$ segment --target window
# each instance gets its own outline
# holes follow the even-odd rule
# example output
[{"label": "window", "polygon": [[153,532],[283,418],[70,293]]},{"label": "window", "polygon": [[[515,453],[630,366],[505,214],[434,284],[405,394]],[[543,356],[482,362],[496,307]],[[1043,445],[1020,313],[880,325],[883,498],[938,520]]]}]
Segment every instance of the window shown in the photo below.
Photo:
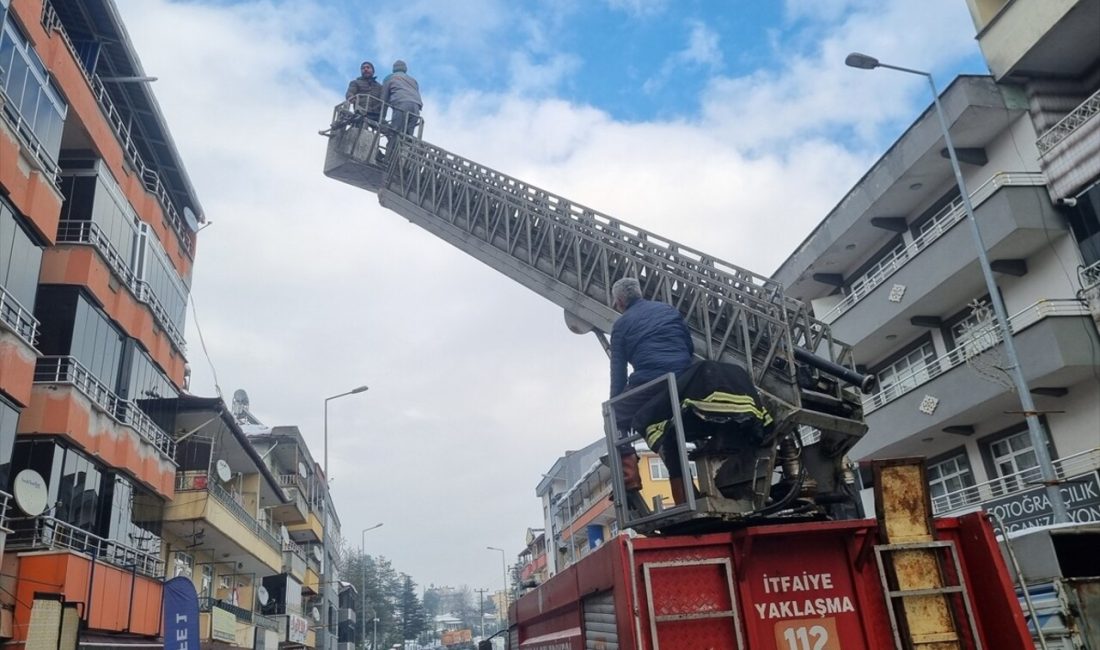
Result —
[{"label": "window", "polygon": [[0,109],[8,113],[18,125],[21,136],[31,139],[36,154],[44,158],[48,164],[55,165],[61,143],[62,133],[67,107],[50,81],[46,69],[21,30],[16,24],[12,15],[7,14],[0,26],[0,71],[0,89],[10,101],[4,101]]},{"label": "window", "polygon": [[9,481],[17,424],[20,412],[12,405],[0,396],[0,487],[8,487]]},{"label": "window", "polygon": [[199,593],[200,597],[210,598],[213,596],[214,568],[212,564],[204,564],[202,567],[202,575]]},{"label": "window", "polygon": [[1090,188],[1076,197],[1076,207],[1063,207],[1058,210],[1066,217],[1080,249],[1085,266],[1100,262],[1100,183],[1096,183]]},{"label": "window", "polygon": [[173,572],[173,577],[183,576],[188,578],[192,577],[194,568],[194,559],[192,555],[177,551],[174,553]]},{"label": "window", "polygon": [[184,329],[188,296],[188,288],[176,271],[151,227],[144,223],[140,225],[142,242],[138,268],[138,277],[145,282],[155,299],[163,309],[168,322],[177,328],[181,336]]},{"label": "window", "polygon": [[[653,457],[649,459],[649,467],[651,480],[657,481],[660,480],[668,480],[669,476],[667,468],[663,462],[659,457]],[[697,478],[697,469],[695,461],[689,461],[692,478]]]},{"label": "window", "polygon": [[14,211],[4,200],[0,198],[0,285],[29,312],[33,312],[38,282],[42,250]]},{"label": "window", "polygon": [[974,491],[965,489],[974,486],[974,481],[965,451],[961,451],[940,462],[930,462],[927,468],[927,475],[934,511],[938,513],[960,507],[977,500],[977,495]]},{"label": "window", "polygon": [[1039,480],[1040,476],[1037,457],[1028,431],[1024,430],[1004,437],[989,444],[989,452],[996,476],[1003,479],[996,484],[1005,494],[1027,488],[1032,483]]},{"label": "window", "polygon": [[44,285],[39,288],[39,303],[36,309],[36,314],[42,324],[39,346],[45,355],[73,356],[98,379],[113,391],[117,389],[119,371],[122,355],[124,336],[99,309],[92,304],[77,287]]},{"label": "window", "polygon": [[938,374],[939,368],[936,362],[936,355],[933,343],[929,338],[912,350],[904,354],[876,372],[882,390],[892,390],[896,395],[916,387]]},{"label": "window", "polygon": [[[89,165],[83,160],[66,160],[61,161],[67,170],[62,177],[61,188],[65,200],[62,207],[62,219],[69,221],[90,221],[95,223],[99,234],[104,237],[115,259],[110,261],[123,267],[125,272],[132,274],[136,267],[137,246],[139,237],[139,219],[127,201],[105,165],[99,159],[90,163],[91,169],[69,169],[76,166],[85,167]],[[125,283],[129,283],[131,278],[121,278]]]}]

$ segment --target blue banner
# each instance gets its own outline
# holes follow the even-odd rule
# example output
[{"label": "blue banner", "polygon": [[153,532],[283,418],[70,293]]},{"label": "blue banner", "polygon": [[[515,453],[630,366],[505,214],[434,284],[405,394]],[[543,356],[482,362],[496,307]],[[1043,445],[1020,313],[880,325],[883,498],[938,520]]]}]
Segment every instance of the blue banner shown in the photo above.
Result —
[{"label": "blue banner", "polygon": [[189,577],[179,576],[165,582],[163,589],[164,617],[164,650],[198,650],[200,642],[199,631],[199,618],[198,595]]}]

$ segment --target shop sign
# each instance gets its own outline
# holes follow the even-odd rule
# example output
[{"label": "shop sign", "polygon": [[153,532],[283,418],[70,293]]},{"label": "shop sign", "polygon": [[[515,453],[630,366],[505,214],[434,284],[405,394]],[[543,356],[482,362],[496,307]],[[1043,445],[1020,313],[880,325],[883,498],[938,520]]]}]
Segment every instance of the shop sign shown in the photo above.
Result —
[{"label": "shop sign", "polygon": [[216,606],[211,608],[212,628],[211,638],[216,641],[220,641],[228,643],[235,643],[236,639],[236,617],[230,612]]},{"label": "shop sign", "polygon": [[287,614],[287,624],[288,628],[287,635],[287,641],[290,643],[304,644],[309,629],[309,625],[307,619],[293,614]]},{"label": "shop sign", "polygon": [[[1053,509],[1044,486],[1039,486],[1005,497],[985,502],[982,506],[984,510],[993,514],[1002,521],[1010,532],[1054,523]],[[1069,521],[1079,523],[1100,523],[1100,471],[1087,474],[1068,479],[1061,484],[1059,488],[1069,516]]]}]

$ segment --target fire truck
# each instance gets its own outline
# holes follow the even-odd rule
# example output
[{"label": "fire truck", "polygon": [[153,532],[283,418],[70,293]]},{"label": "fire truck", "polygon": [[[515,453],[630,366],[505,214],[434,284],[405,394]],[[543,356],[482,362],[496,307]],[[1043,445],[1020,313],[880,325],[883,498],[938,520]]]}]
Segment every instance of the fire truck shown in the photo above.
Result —
[{"label": "fire truck", "polygon": [[332,125],[320,133],[328,138],[324,174],[378,195],[379,203],[562,307],[566,326],[577,334],[594,334],[604,348],[615,317],[610,286],[621,277],[638,278],[644,296],[676,306],[686,321],[699,356],[746,370],[774,423],[760,440],[736,435],[736,420],[686,403],[672,374],[636,389],[669,401],[672,453],[697,467],[697,479],[683,471],[684,503],[644,503],[624,486],[619,448],[638,443],[642,433],[621,436],[612,400],[603,407],[613,495],[620,534],[519,599],[509,610],[508,647],[513,650],[656,649],[848,650],[890,648],[1014,650],[1033,647],[988,518],[983,513],[934,520],[920,461],[884,461],[875,464],[876,518],[865,519],[847,453],[866,431],[859,392],[872,389],[875,378],[857,373],[850,347],[832,337],[829,328],[771,279],[584,206],[424,141],[421,122],[410,134],[395,131],[357,111],[355,98],[335,108]]}]

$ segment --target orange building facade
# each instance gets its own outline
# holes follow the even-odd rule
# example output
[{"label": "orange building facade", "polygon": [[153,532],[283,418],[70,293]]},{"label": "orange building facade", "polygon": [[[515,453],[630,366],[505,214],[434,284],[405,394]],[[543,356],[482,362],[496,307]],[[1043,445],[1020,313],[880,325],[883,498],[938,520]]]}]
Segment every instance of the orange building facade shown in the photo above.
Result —
[{"label": "orange building facade", "polygon": [[0,0],[0,491],[0,563],[0,640],[7,648],[25,646],[35,594],[51,594],[79,607],[82,636],[108,637],[119,643],[155,640],[161,632],[161,582],[174,573],[166,565],[170,543],[163,519],[178,487],[174,406],[186,384],[184,329],[196,235],[203,213],[149,84],[112,0]]}]

